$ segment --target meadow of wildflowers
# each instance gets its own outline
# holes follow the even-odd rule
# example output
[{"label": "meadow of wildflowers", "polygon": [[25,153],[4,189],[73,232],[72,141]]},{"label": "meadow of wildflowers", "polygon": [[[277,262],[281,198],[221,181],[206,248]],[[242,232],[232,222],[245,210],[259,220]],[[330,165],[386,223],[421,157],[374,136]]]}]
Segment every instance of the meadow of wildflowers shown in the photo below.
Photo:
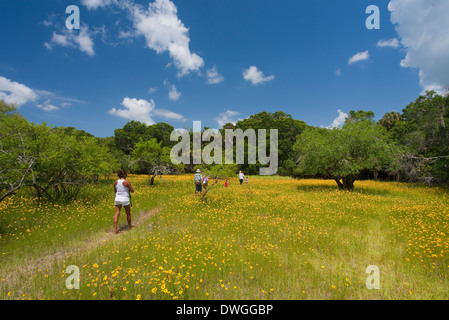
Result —
[{"label": "meadow of wildflowers", "polygon": [[[341,192],[332,180],[298,180],[276,177],[251,177],[250,183],[239,185],[237,179],[230,179],[226,189],[223,182],[213,187],[205,201],[194,195],[193,176],[166,176],[150,187],[145,176],[129,176],[137,192],[133,196],[133,214],[137,228],[117,235],[112,234],[113,202],[112,183],[89,186],[78,200],[69,204],[37,203],[23,193],[0,203],[0,299],[176,299],[387,299],[449,299],[449,194],[446,189],[387,182],[360,181],[353,192]],[[80,290],[66,288],[66,268],[72,264],[80,269]],[[366,289],[366,268],[370,265],[378,266],[380,274],[380,289]],[[122,212],[121,224],[125,225],[125,216]]]}]

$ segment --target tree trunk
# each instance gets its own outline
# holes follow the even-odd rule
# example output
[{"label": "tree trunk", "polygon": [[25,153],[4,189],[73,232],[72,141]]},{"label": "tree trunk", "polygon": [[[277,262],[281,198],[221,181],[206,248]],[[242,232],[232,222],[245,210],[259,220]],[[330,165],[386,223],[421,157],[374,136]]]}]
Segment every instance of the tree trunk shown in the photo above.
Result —
[{"label": "tree trunk", "polygon": [[340,182],[340,179],[334,179],[337,183],[338,186],[340,190],[353,190],[354,188],[355,177],[350,176],[348,177],[343,177]]},{"label": "tree trunk", "polygon": [[149,183],[151,187],[152,186],[154,185],[154,180],[157,175],[155,173],[150,179]]},{"label": "tree trunk", "polygon": [[43,196],[40,186],[39,186],[36,184],[33,185],[33,186],[36,192],[36,193],[38,200],[41,200]]},{"label": "tree trunk", "polygon": [[339,179],[334,179],[336,182],[339,188],[339,189],[343,190],[343,185],[340,181]]},{"label": "tree trunk", "polygon": [[344,190],[353,190],[354,188],[354,184],[355,178],[351,176],[349,177],[347,177],[343,178],[343,184]]}]

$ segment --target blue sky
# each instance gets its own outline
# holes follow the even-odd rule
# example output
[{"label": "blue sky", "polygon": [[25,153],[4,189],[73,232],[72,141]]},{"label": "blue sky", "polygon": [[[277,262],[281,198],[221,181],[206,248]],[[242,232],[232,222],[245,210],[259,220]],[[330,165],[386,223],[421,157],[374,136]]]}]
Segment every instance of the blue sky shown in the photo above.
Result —
[{"label": "blue sky", "polygon": [[[201,120],[204,126],[220,128],[224,121],[234,122],[262,111],[283,111],[314,126],[338,125],[350,110],[373,110],[378,118],[388,111],[400,111],[426,89],[434,89],[440,92],[449,84],[448,0],[343,1],[327,0],[133,0],[45,0],[41,1],[1,0],[0,5],[0,98],[19,105],[19,110],[29,121],[56,126],[72,126],[100,137],[111,136],[131,119],[148,123],[167,122],[177,128],[191,128],[193,120]],[[64,13],[68,5],[77,5],[80,11],[80,30],[67,30],[65,23],[70,14]],[[380,8],[380,30],[367,30],[365,20],[370,16],[365,11],[370,4]]]}]

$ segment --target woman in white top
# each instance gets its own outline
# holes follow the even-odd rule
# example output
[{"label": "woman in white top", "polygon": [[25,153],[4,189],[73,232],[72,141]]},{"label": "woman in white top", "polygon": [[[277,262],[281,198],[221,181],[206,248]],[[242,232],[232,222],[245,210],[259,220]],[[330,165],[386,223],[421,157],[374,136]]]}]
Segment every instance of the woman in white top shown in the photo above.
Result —
[{"label": "woman in white top", "polygon": [[241,170],[239,173],[239,177],[240,185],[243,183],[244,175],[244,174]]},{"label": "woman in white top", "polygon": [[118,229],[118,222],[120,213],[122,206],[124,207],[127,215],[127,220],[129,228],[132,228],[131,221],[131,211],[130,192],[135,192],[129,181],[126,180],[127,174],[125,171],[119,169],[118,174],[119,179],[114,183],[115,199],[115,207],[114,226],[114,230],[116,234],[121,233]]}]

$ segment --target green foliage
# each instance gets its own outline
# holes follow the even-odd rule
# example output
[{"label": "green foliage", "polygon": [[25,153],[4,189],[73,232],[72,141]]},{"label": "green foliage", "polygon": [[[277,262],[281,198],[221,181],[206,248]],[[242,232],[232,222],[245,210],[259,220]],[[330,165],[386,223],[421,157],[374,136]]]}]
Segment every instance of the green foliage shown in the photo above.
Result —
[{"label": "green foliage", "polygon": [[400,113],[392,111],[385,114],[378,122],[381,125],[388,131],[389,131],[398,124],[401,119],[402,119],[402,115]]},{"label": "green foliage", "polygon": [[208,176],[212,179],[219,180],[219,179],[223,180],[235,177],[238,171],[238,166],[235,164],[227,164],[221,163],[223,164],[207,165],[203,165],[195,167],[195,169],[200,169],[203,173],[203,174]]},{"label": "green foliage", "polygon": [[152,173],[153,168],[158,165],[165,165],[169,166],[171,164],[170,155],[170,148],[166,147],[162,147],[162,142],[158,142],[156,138],[154,138],[146,141],[141,140],[137,143],[133,149],[131,154],[132,160],[134,164],[134,169],[133,171],[141,173]]},{"label": "green foliage", "polygon": [[304,176],[316,176],[333,179],[337,182],[338,186],[342,189],[353,189],[353,184],[363,170],[380,170],[389,166],[397,152],[397,148],[390,142],[386,138],[385,129],[369,120],[362,120],[354,122],[348,122],[341,128],[330,129],[312,128],[307,129],[299,137],[293,148],[296,153],[298,162],[297,174]]},{"label": "green foliage", "polygon": [[3,119],[5,116],[10,115],[16,111],[16,107],[13,105],[5,103],[3,100],[0,100],[0,119]]},{"label": "green foliage", "polygon": [[389,134],[390,138],[400,144],[404,149],[403,157],[397,160],[400,162],[396,174],[401,180],[408,181],[449,182],[449,96],[442,97],[431,90],[405,107],[402,114],[391,123]]},{"label": "green foliage", "polygon": [[109,175],[112,170],[114,162],[106,147],[102,146],[98,143],[97,139],[79,132],[75,135],[73,130],[68,130],[52,129],[44,123],[41,125],[33,125],[31,135],[33,140],[30,144],[31,153],[36,161],[33,176],[33,186],[36,192],[38,198],[45,197],[51,199],[70,199],[76,197],[81,187],[90,182],[97,181],[102,176]]},{"label": "green foliage", "polygon": [[141,139],[146,136],[146,130],[147,126],[143,123],[136,121],[130,121],[121,129],[115,129],[115,139],[116,147],[121,150],[126,154],[130,154],[135,144]]},{"label": "green foliage", "polygon": [[348,117],[345,121],[345,123],[349,123],[363,121],[373,121],[375,114],[371,111],[358,110],[358,111],[351,110]]},{"label": "green foliage", "polygon": [[[241,129],[244,131],[248,129],[253,129],[257,132],[258,129],[267,129],[267,148],[269,148],[269,129],[278,129],[278,147],[279,173],[287,175],[291,175],[293,173],[291,170],[291,163],[288,162],[284,164],[285,161],[293,158],[292,148],[296,140],[297,135],[301,134],[308,126],[305,122],[299,120],[293,119],[291,115],[280,111],[278,111],[273,113],[263,112],[253,115],[246,119],[238,122],[235,126],[235,129]],[[260,165],[258,162],[256,165],[239,165],[239,169],[249,174],[253,175],[258,174]],[[247,144],[245,144],[245,159],[247,159]],[[228,124],[226,128],[234,129]]]},{"label": "green foliage", "polygon": [[102,176],[109,175],[116,164],[106,146],[100,144],[98,139],[88,133],[72,128],[52,128],[47,126],[45,122],[41,124],[32,124],[18,114],[8,112],[15,110],[2,104],[2,110],[7,110],[0,119],[0,164],[1,168],[0,187],[3,191],[14,191],[23,186],[32,186],[38,199],[45,198],[53,200],[71,199],[76,197],[81,187],[88,183],[97,181]]},{"label": "green foliage", "polygon": [[162,147],[171,146],[172,144],[170,141],[170,135],[174,128],[170,125],[166,123],[159,123],[149,126],[145,124],[138,121],[129,121],[123,128],[115,130],[115,136],[114,134],[115,144],[116,148],[122,151],[126,154],[130,154],[134,148],[134,147],[140,140],[147,141],[152,139],[156,139],[157,141],[162,143]]},{"label": "green foliage", "polygon": [[146,141],[141,140],[136,144],[131,154],[131,168],[133,172],[148,174],[151,176],[149,182],[152,186],[156,177],[173,173],[183,172],[183,164],[175,165],[171,162],[170,155],[171,148],[167,147],[163,147],[163,141],[158,142],[156,138],[154,138]]},{"label": "green foliage", "polygon": [[2,114],[0,121],[0,202],[5,198],[12,195],[19,189],[26,184],[32,171],[35,160],[31,154],[29,147],[31,141],[28,134],[31,128],[31,126],[24,118],[17,114],[7,114],[7,112],[15,110],[7,105],[2,104],[2,111],[7,111]]}]

